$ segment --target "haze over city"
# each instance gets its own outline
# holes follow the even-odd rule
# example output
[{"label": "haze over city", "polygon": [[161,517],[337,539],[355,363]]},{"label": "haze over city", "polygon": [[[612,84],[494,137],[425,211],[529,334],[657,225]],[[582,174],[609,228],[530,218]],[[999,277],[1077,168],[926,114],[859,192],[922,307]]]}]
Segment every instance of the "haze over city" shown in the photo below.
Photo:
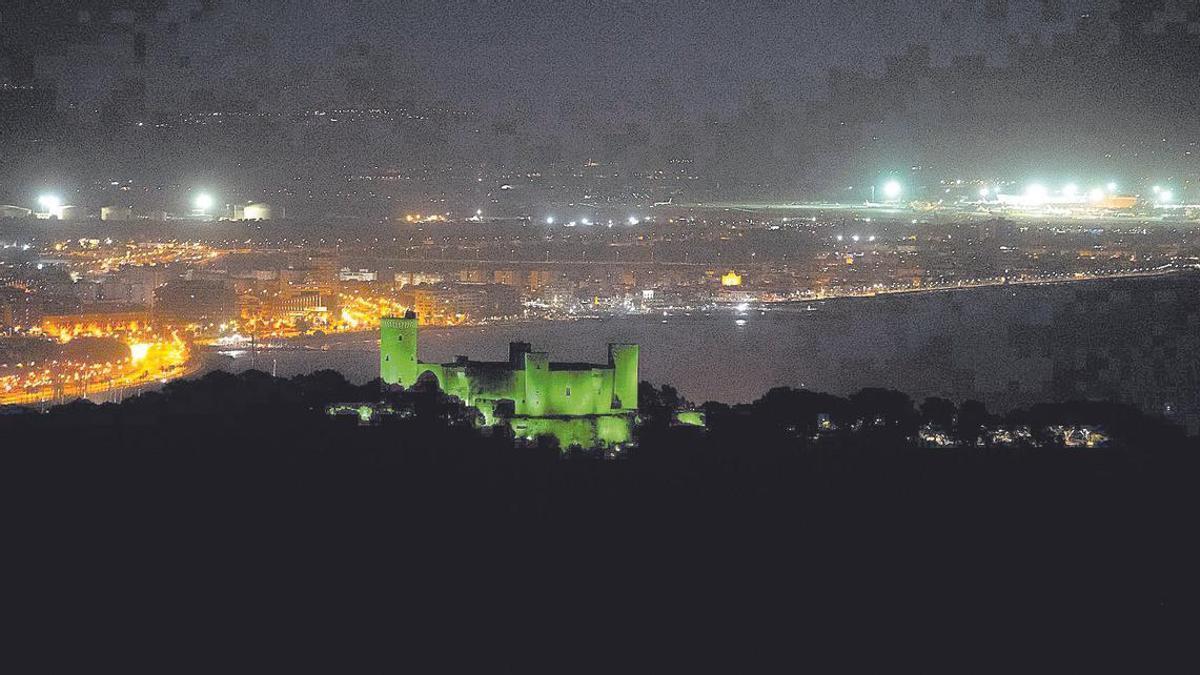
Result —
[{"label": "haze over city", "polygon": [[810,199],[863,200],[880,177],[894,175],[916,196],[933,197],[944,180],[1117,184],[1140,193],[1156,184],[1175,183],[1179,198],[1195,201],[1196,103],[1196,9],[1189,3],[1017,1],[965,3],[553,3],[288,3],[289,11],[275,11],[275,3],[93,2],[25,5],[6,11],[0,73],[8,119],[2,199],[23,204],[40,190],[59,187],[97,204],[120,197],[167,209],[199,182],[232,199],[273,198],[302,216],[347,213],[383,218],[430,201],[461,209],[494,203],[500,215],[522,215],[553,201],[597,200],[630,204],[676,197],[685,202]]}]

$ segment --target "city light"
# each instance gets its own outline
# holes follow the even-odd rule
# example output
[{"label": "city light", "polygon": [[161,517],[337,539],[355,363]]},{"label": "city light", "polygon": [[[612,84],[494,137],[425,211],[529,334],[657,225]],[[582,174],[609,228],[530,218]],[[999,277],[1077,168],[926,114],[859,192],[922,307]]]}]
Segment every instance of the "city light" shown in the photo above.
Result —
[{"label": "city light", "polygon": [[984,186],[979,189],[979,196],[982,198],[987,198],[990,191],[988,187]]},{"label": "city light", "polygon": [[1034,182],[1027,187],[1024,195],[1026,203],[1034,205],[1044,204],[1048,196],[1048,192],[1045,186]]},{"label": "city light", "polygon": [[1103,201],[1105,198],[1105,191],[1100,188],[1093,188],[1089,193],[1089,201],[1094,203]]},{"label": "city light", "polygon": [[150,349],[154,346],[152,343],[137,343],[129,345],[132,362],[136,363],[145,359],[149,353]]},{"label": "city light", "polygon": [[52,212],[61,207],[62,203],[61,198],[55,195],[48,194],[44,194],[38,197],[38,204],[46,210],[46,212]]},{"label": "city light", "polygon": [[550,216],[545,219],[545,223],[548,225],[553,225],[555,221],[554,216]]},{"label": "city light", "polygon": [[1163,189],[1158,192],[1158,201],[1161,203],[1170,203],[1173,199],[1173,193],[1171,190]]},{"label": "city light", "polygon": [[1069,197],[1073,197],[1077,195],[1078,191],[1078,186],[1073,183],[1069,183],[1063,187],[1062,191],[1065,196]]},{"label": "city light", "polygon": [[634,216],[630,216],[628,220],[629,225],[634,226],[638,225],[639,224],[639,220],[638,218]]},{"label": "city light", "polygon": [[883,185],[883,195],[889,200],[894,200],[899,198],[902,192],[902,186],[898,181],[890,180]]},{"label": "city light", "polygon": [[1109,193],[1115,193],[1117,189],[1117,184],[1114,182],[1108,182],[1106,188]]},{"label": "city light", "polygon": [[193,201],[194,206],[198,212],[206,212],[213,208],[215,201],[214,197],[208,193],[201,193],[196,195]]}]

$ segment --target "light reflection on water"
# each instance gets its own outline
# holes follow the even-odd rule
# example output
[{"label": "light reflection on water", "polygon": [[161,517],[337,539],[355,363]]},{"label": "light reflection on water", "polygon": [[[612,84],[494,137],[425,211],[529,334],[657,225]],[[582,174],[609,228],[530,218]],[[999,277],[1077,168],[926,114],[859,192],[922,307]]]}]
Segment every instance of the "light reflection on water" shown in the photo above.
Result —
[{"label": "light reflection on water", "polygon": [[[452,361],[457,354],[481,360],[506,360],[509,341],[526,340],[555,360],[605,362],[608,342],[634,342],[641,345],[641,377],[657,384],[670,383],[693,401],[749,402],[775,386],[796,386],[843,395],[871,385],[903,390],[918,400],[929,395],[980,399],[997,411],[1053,399],[1118,396],[1158,414],[1167,410],[1194,426],[1198,418],[1197,360],[1200,356],[1195,315],[1200,304],[1200,274],[1170,279],[1118,281],[1038,287],[990,288],[957,292],[829,301],[746,315],[732,310],[656,316],[421,330],[420,353],[424,361]],[[367,381],[378,374],[378,341],[372,334],[326,338],[327,351],[283,351],[257,354],[254,367],[287,376],[324,368],[337,369],[354,381]],[[230,368],[250,368],[250,359],[243,355]]]}]

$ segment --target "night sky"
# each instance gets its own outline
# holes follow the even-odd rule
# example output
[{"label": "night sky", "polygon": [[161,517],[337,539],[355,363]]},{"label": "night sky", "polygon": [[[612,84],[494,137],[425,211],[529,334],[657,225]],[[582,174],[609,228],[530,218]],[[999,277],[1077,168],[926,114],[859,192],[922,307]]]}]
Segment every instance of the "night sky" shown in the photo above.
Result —
[{"label": "night sky", "polygon": [[[597,161],[629,170],[655,171],[683,159],[717,191],[784,195],[827,193],[835,186],[875,180],[880,172],[926,171],[910,180],[1025,178],[1033,174],[1082,180],[1174,181],[1183,191],[1195,185],[1200,154],[1200,3],[1195,0],[1057,0],[728,2],[714,0],[465,2],[143,0],[23,3],[0,11],[0,84],[35,86],[53,92],[58,131],[45,130],[46,112],[25,108],[25,170],[57,165],[57,174],[92,166],[97,179],[143,171],[145,179],[206,170],[255,176],[299,165],[337,175],[391,166],[493,166],[525,171]],[[432,122],[317,132],[293,122],[306,111],[338,108],[406,110]],[[181,131],[180,116],[217,112],[262,113],[293,121],[198,136]],[[137,125],[142,122],[173,129],[149,138]],[[205,157],[185,149],[203,146]]]},{"label": "night sky", "polygon": [[123,20],[121,11],[109,14],[104,8],[144,6],[143,15],[181,24],[169,41],[190,63],[191,87],[203,83],[233,90],[266,106],[344,97],[348,72],[365,64],[371,80],[360,85],[380,93],[446,100],[481,111],[502,111],[515,107],[554,117],[558,106],[578,100],[601,101],[616,114],[648,95],[663,96],[691,109],[726,111],[749,84],[765,87],[784,100],[820,95],[830,66],[879,71],[884,56],[898,54],[909,43],[928,43],[936,61],[979,51],[998,64],[1004,61],[1009,40],[1052,36],[1083,14],[1111,11],[1112,0],[929,0],[913,2],[818,0],[811,2],[668,0],[649,2],[598,0],[504,2],[470,1],[421,2],[294,0],[283,2],[45,2],[5,11],[9,63],[0,62],[0,78],[14,79],[33,60],[36,77],[73,83],[67,96],[80,100],[102,96],[105,85],[122,76],[120,63],[71,53],[64,45],[88,45],[88,34],[74,35],[63,27]]}]

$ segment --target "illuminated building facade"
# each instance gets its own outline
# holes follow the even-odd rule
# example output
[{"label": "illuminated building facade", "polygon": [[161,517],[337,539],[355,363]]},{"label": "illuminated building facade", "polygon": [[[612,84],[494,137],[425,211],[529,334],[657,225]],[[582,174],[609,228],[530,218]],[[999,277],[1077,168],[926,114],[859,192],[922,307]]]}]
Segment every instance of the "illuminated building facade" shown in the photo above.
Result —
[{"label": "illuminated building facade", "polygon": [[629,442],[637,411],[639,346],[634,344],[609,344],[608,364],[552,363],[547,353],[533,351],[528,343],[511,343],[509,360],[505,362],[476,362],[460,356],[454,363],[439,364],[420,362],[418,355],[418,322],[416,313],[410,311],[403,317],[384,317],[381,321],[380,376],[386,385],[412,387],[419,379],[432,377],[444,392],[479,410],[489,425],[506,419],[516,435],[530,440],[543,435],[556,436],[561,446],[610,447]]}]

